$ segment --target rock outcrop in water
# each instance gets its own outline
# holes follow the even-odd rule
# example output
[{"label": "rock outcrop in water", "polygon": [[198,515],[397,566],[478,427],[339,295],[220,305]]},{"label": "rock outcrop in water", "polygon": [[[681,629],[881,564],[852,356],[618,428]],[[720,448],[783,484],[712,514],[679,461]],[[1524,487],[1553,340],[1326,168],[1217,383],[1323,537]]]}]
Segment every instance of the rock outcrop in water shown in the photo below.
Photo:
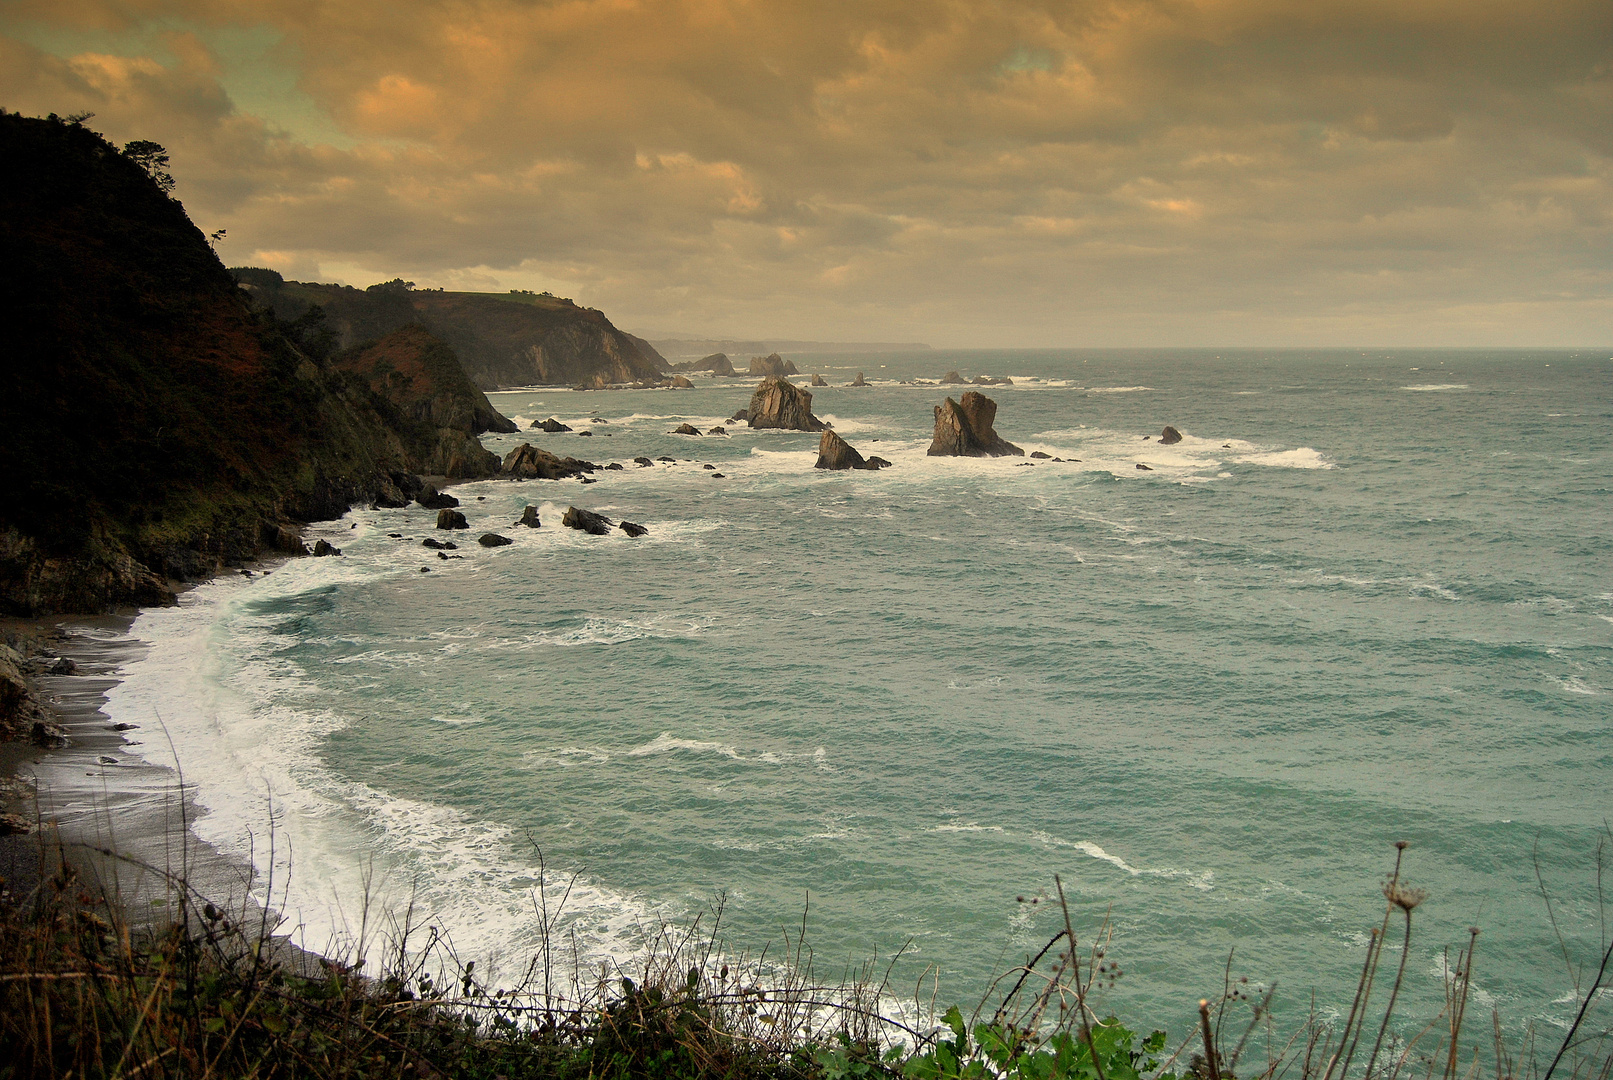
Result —
[{"label": "rock outcrop in water", "polygon": [[532,528],[541,528],[541,523],[537,506],[527,505],[524,509],[522,516],[514,525],[521,526]]},{"label": "rock outcrop in water", "polygon": [[468,523],[464,514],[457,510],[445,508],[439,511],[436,523],[436,528],[446,530],[459,530],[468,529]]},{"label": "rock outcrop in water", "polygon": [[825,430],[820,440],[819,455],[813,468],[831,470],[859,470],[876,471],[881,468],[890,466],[890,462],[878,457],[865,458],[836,433],[830,430]]},{"label": "rock outcrop in water", "polygon": [[994,431],[994,421],[997,409],[996,403],[978,392],[970,391],[962,395],[961,402],[949,398],[934,410],[935,424],[932,443],[927,452],[928,456],[1023,456],[1025,451],[1003,439]]},{"label": "rock outcrop in water", "polygon": [[810,385],[814,387],[826,387],[830,384],[819,374],[814,373],[810,380]]},{"label": "rock outcrop in water", "polygon": [[501,468],[502,473],[518,479],[558,479],[578,476],[596,471],[598,466],[591,462],[570,457],[562,458],[545,450],[523,443],[508,453],[503,460]]},{"label": "rock outcrop in water", "polygon": [[718,351],[699,360],[671,364],[670,370],[677,372],[707,371],[717,376],[733,376],[737,374],[727,354]]},{"label": "rock outcrop in water", "polygon": [[608,535],[613,524],[610,519],[590,511],[579,508],[573,505],[566,510],[561,523],[566,527],[587,532],[594,535]]},{"label": "rock outcrop in water", "polygon": [[865,387],[869,386],[862,371],[858,371],[854,379],[848,386],[855,387]]},{"label": "rock outcrop in water", "polygon": [[793,362],[783,359],[778,353],[774,352],[765,357],[753,357],[750,362],[749,374],[755,376],[786,376],[800,374]]},{"label": "rock outcrop in water", "polygon": [[824,431],[824,424],[811,413],[812,394],[796,386],[783,377],[771,376],[763,379],[754,393],[745,414],[750,427],[758,429],[781,429],[805,431]]},{"label": "rock outcrop in water", "polygon": [[542,421],[535,421],[530,425],[530,429],[541,430],[547,433],[561,433],[570,432],[574,429],[552,416]]},{"label": "rock outcrop in water", "polygon": [[1162,445],[1173,445],[1181,442],[1183,437],[1181,433],[1174,427],[1167,425],[1162,431],[1158,441]]},{"label": "rock outcrop in water", "polygon": [[939,380],[942,385],[951,384],[965,384],[966,381],[957,370],[950,370]]},{"label": "rock outcrop in water", "polygon": [[460,505],[457,498],[449,494],[439,491],[435,486],[426,484],[416,497],[417,504],[426,509],[439,509],[456,507]]}]

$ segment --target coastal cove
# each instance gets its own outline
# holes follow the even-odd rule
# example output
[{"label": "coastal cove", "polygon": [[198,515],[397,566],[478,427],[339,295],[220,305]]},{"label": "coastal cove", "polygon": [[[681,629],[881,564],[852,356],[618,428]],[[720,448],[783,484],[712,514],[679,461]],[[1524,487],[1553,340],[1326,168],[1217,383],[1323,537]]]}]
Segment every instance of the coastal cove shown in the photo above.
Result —
[{"label": "coastal cove", "polygon": [[[820,960],[852,964],[906,950],[894,981],[909,986],[933,963],[946,1000],[978,999],[994,969],[1047,938],[1055,916],[1033,899],[1061,873],[1088,928],[1110,915],[1126,976],[1109,995],[1116,1010],[1180,1029],[1235,945],[1235,973],[1286,987],[1288,1008],[1346,1008],[1392,840],[1410,839],[1432,929],[1414,958],[1410,1015],[1430,1014],[1442,990],[1438,951],[1479,924],[1491,954],[1536,958],[1478,985],[1512,1022],[1561,1020],[1565,987],[1533,884],[1532,849],[1565,899],[1564,933],[1596,935],[1589,866],[1611,786],[1606,700],[1613,689],[1613,595],[1605,514],[1613,467],[1606,440],[1613,360],[1590,352],[936,351],[921,354],[797,355],[801,385],[820,372],[811,409],[857,450],[892,462],[879,473],[814,471],[818,435],[729,424],[755,381],[693,375],[693,390],[516,390],[488,396],[521,430],[481,437],[500,456],[522,443],[624,469],[563,481],[474,480],[454,487],[470,526],[452,560],[421,546],[437,516],[419,507],[356,510],[306,531],[342,549],[341,558],[288,560],[267,576],[223,575],[137,617],[128,636],[143,648],[108,691],[107,716],[145,733],[117,755],[168,763],[165,729],[203,812],[195,832],[229,858],[272,868],[261,842],[273,821],[287,912],[311,948],[342,933],[371,868],[393,903],[415,895],[467,956],[526,956],[539,848],[551,873],[578,874],[566,923],[591,957],[622,955],[651,913],[689,918],[723,894],[729,939],[752,951],[803,916]],[[1046,458],[928,459],[933,407],[961,389],[932,384],[947,368],[1013,379],[990,389],[1000,436]],[[646,537],[594,537],[559,527],[569,504],[646,524]],[[484,530],[516,540],[494,551],[474,544]],[[543,527],[511,527],[532,504]],[[531,431],[552,415],[572,432]],[[1184,441],[1158,445],[1168,423]]]}]

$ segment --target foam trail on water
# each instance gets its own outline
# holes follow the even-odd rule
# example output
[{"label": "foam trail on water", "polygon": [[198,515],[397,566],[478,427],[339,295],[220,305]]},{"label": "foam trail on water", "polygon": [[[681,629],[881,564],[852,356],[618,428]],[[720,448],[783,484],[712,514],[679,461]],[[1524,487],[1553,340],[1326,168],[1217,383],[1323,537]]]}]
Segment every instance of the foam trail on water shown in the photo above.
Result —
[{"label": "foam trail on water", "polygon": [[[350,722],[336,712],[299,707],[306,674],[286,656],[296,633],[265,603],[319,590],[332,580],[390,571],[348,560],[297,560],[254,582],[223,577],[189,592],[176,607],[143,611],[130,632],[150,645],[143,659],[124,668],[121,682],[108,692],[107,712],[114,720],[164,728],[168,740],[147,739],[141,752],[151,761],[181,768],[200,812],[192,827],[201,839],[256,871],[255,896],[289,918],[296,942],[317,951],[355,948],[366,896],[371,900],[370,930],[376,930],[376,911],[396,911],[407,904],[449,934],[465,955],[526,954],[537,948],[540,934],[532,914],[533,890],[540,887],[538,868],[517,851],[507,826],[474,819],[455,809],[402,797],[334,775],[321,762],[322,743]],[[562,922],[568,935],[574,930],[587,956],[627,956],[648,905],[595,882],[573,883]],[[554,907],[566,885],[551,872],[541,884]],[[384,944],[371,938],[364,949]]]}]

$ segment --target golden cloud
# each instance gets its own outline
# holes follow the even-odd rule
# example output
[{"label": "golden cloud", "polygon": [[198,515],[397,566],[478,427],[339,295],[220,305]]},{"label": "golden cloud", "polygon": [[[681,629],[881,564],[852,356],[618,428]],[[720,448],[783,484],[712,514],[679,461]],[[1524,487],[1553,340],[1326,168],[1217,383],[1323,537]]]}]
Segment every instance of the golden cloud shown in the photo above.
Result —
[{"label": "golden cloud", "polygon": [[[172,149],[182,197],[204,229],[228,225],[227,259],[278,259],[281,268],[341,267],[435,284],[475,279],[509,287],[560,287],[625,322],[719,333],[918,338],[994,345],[1203,338],[1209,312],[1219,339],[1302,340],[1344,333],[1347,313],[1376,304],[1372,332],[1493,339],[1495,319],[1465,337],[1453,314],[1494,306],[1525,340],[1606,340],[1613,283],[1613,14],[1603,0],[1567,0],[1539,9],[1491,0],[1064,0],[823,0],[549,0],[313,4],[302,0],[27,0],[10,6],[0,45],[0,101],[23,111],[95,110],[96,124],[118,139],[154,138]],[[249,64],[231,51],[231,33],[266,33],[277,42]]]}]

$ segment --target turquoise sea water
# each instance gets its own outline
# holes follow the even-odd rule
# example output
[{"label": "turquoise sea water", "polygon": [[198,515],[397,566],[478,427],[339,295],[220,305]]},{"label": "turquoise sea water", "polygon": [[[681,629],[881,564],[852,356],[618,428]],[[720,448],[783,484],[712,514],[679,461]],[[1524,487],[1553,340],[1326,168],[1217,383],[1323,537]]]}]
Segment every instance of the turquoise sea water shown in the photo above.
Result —
[{"label": "turquoise sea water", "polygon": [[[1123,1015],[1181,1030],[1236,948],[1232,973],[1278,984],[1289,1012],[1347,1007],[1396,839],[1410,840],[1407,877],[1428,890],[1410,960],[1409,1015],[1431,1015],[1442,991],[1441,951],[1482,927],[1476,988],[1512,1023],[1566,1021],[1574,998],[1534,883],[1537,852],[1572,950],[1595,948],[1594,845],[1613,807],[1613,360],[1606,352],[1076,352],[795,357],[836,385],[815,391],[814,409],[860,450],[895,462],[880,474],[815,472],[816,435],[730,427],[726,438],[670,435],[685,419],[707,430],[747,403],[754,379],[701,379],[694,391],[498,393],[494,406],[525,423],[553,415],[594,436],[534,432],[483,440],[501,453],[521,441],[625,468],[596,482],[482,482],[455,489],[473,526],[451,562],[423,548],[434,512],[366,509],[312,531],[344,548],[343,559],[298,560],[257,579],[218,580],[134,627],[153,648],[112,695],[113,719],[165,723],[206,814],[200,834],[269,870],[269,820],[286,904],[314,945],[355,920],[365,875],[393,903],[412,894],[470,957],[531,947],[538,849],[551,872],[580,873],[566,912],[585,955],[626,955],[646,918],[695,914],[722,894],[730,942],[754,950],[803,920],[824,972],[908,948],[893,981],[901,994],[932,964],[942,1001],[974,1002],[994,971],[1044,944],[1061,919],[1045,904],[1020,904],[1065,880],[1082,934],[1110,918],[1124,975],[1109,1001]],[[1004,438],[1077,463],[926,458],[933,406],[959,389],[899,384],[952,369],[1012,376],[1016,385],[990,389]],[[649,526],[647,538],[593,537],[559,527],[570,503]],[[527,503],[541,507],[542,530],[510,528]],[[494,551],[473,542],[487,528],[517,541]],[[1150,439],[1168,422],[1187,436],[1171,448]],[[679,459],[638,469],[635,455]],[[858,369],[877,385],[844,388]]]}]

